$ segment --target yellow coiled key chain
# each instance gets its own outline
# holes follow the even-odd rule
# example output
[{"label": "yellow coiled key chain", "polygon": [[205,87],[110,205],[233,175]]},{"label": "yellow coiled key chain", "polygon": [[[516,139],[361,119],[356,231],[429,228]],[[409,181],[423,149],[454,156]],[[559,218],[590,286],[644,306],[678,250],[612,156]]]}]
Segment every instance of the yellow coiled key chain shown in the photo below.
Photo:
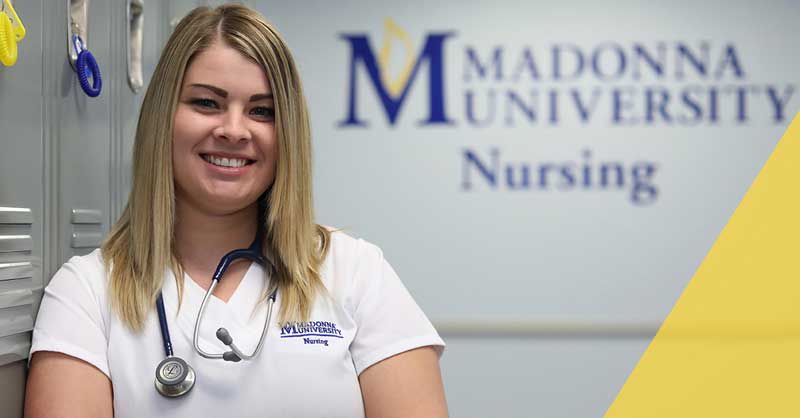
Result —
[{"label": "yellow coiled key chain", "polygon": [[10,2],[10,0],[4,0],[4,6],[0,11],[0,62],[6,66],[12,66],[16,63],[18,56],[18,51],[17,42],[21,41],[25,36],[26,32],[24,27],[16,12]]}]

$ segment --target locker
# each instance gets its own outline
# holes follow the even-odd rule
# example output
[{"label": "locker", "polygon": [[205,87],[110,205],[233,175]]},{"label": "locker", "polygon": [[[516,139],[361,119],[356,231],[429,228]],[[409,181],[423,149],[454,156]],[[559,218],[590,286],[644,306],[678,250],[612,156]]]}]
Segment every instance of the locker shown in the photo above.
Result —
[{"label": "locker", "polygon": [[21,416],[27,353],[30,348],[30,340],[37,300],[41,294],[45,248],[44,243],[46,209],[44,188],[45,158],[42,88],[43,41],[42,30],[43,5],[41,1],[15,1],[17,13],[27,29],[26,38],[19,44],[18,59],[13,67],[0,67],[0,138],[2,142],[0,154],[0,240],[0,394],[0,416]]},{"label": "locker", "polygon": [[[0,68],[0,417],[21,416],[27,360],[32,329],[42,290],[53,273],[70,257],[90,252],[99,246],[112,221],[121,212],[130,183],[131,151],[139,107],[145,89],[133,90],[129,77],[147,85],[169,26],[163,1],[131,0],[139,8],[130,13],[127,1],[87,1],[87,45],[101,68],[103,89],[99,97],[89,98],[80,88],[76,74],[67,57],[68,1],[18,0],[13,4],[28,33],[19,44],[19,58],[14,66]],[[141,69],[138,74],[128,69],[129,17],[138,14],[141,18]]]}]

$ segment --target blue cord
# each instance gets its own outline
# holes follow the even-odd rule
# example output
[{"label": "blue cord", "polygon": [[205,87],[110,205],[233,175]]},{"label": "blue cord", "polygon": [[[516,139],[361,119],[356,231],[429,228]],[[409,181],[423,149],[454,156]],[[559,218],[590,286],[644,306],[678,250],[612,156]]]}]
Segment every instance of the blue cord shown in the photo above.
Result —
[{"label": "blue cord", "polygon": [[[83,43],[81,39],[78,35],[73,35],[73,43],[78,56],[76,64],[77,69],[77,73],[82,90],[90,97],[96,97],[101,94],[102,86],[102,79],[99,65],[89,50],[83,48]],[[92,84],[89,83],[89,77],[92,77]]]},{"label": "blue cord", "polygon": [[173,356],[173,349],[168,327],[162,294],[160,292],[157,299],[157,308],[160,328],[162,336],[162,340],[166,356],[169,357]]}]

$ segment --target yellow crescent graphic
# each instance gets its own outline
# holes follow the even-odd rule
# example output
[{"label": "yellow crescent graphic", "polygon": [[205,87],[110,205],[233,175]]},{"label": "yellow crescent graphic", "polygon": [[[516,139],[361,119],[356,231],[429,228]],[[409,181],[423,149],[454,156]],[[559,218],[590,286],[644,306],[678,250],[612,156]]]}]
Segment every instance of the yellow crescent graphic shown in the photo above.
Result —
[{"label": "yellow crescent graphic", "polygon": [[[411,38],[407,32],[398,25],[390,18],[386,18],[384,24],[385,31],[382,43],[378,56],[378,61],[380,69],[380,74],[383,84],[387,89],[390,95],[397,97],[401,94],[409,79],[414,63]],[[389,74],[389,63],[393,45],[395,40],[401,42],[405,52],[405,58],[403,67],[399,74],[392,80]]]}]

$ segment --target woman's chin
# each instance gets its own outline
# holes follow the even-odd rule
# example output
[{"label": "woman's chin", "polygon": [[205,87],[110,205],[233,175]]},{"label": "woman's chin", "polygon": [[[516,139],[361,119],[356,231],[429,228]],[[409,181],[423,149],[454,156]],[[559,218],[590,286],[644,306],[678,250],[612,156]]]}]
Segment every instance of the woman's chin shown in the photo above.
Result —
[{"label": "woman's chin", "polygon": [[252,196],[242,196],[239,194],[208,194],[196,195],[188,201],[178,198],[179,200],[183,200],[187,204],[179,205],[179,210],[188,210],[201,212],[213,216],[224,216],[237,214],[256,205],[258,200],[258,195]]}]

